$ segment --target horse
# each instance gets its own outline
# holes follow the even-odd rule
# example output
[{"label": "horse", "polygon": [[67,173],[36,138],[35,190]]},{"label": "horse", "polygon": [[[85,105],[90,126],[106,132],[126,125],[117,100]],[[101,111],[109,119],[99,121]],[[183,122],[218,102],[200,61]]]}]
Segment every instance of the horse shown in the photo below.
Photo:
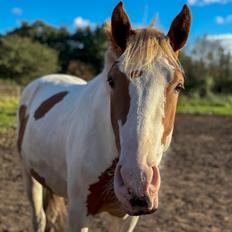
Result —
[{"label": "horse", "polygon": [[88,231],[92,219],[101,212],[110,222],[109,231],[133,231],[137,223],[139,216],[154,213],[158,207],[158,195],[161,181],[159,167],[163,155],[167,150],[171,141],[179,92],[184,88],[184,72],[178,59],[179,51],[184,47],[189,34],[191,22],[191,12],[186,4],[174,19],[167,34],[162,33],[152,25],[148,27],[139,29],[133,29],[129,18],[121,1],[113,10],[111,21],[106,30],[109,40],[109,46],[105,56],[105,64],[102,72],[92,80],[88,82],[73,76],[58,74],[51,74],[32,81],[23,91],[17,112],[17,144],[26,185],[26,191],[32,207],[33,225],[35,231],[42,232],[46,229],[46,207],[51,203],[45,196],[43,192],[48,191],[51,196],[67,199],[68,207],[68,228],[70,232]]}]

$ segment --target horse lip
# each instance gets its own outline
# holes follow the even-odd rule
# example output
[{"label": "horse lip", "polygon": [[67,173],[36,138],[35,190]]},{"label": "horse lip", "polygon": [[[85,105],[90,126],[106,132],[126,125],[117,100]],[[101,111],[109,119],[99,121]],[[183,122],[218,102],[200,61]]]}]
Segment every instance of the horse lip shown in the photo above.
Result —
[{"label": "horse lip", "polygon": [[152,214],[157,211],[157,208],[150,210],[143,210],[132,212],[126,212],[131,216],[136,216],[147,215]]},{"label": "horse lip", "polygon": [[140,210],[136,211],[132,209],[129,209],[123,206],[124,207],[122,207],[125,213],[131,216],[136,216],[147,215],[155,213],[158,209],[159,208],[155,208],[148,210],[150,209],[144,210]]}]

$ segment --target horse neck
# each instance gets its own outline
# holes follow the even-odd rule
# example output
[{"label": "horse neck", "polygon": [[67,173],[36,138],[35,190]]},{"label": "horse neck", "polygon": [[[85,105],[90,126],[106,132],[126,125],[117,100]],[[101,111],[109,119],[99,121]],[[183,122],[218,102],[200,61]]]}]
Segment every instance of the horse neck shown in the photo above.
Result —
[{"label": "horse neck", "polygon": [[95,148],[94,155],[99,155],[99,158],[104,158],[105,155],[109,159],[118,155],[117,152],[113,130],[111,122],[110,109],[110,97],[106,86],[105,79],[106,81],[106,76],[105,72],[100,74],[87,84],[84,92],[82,98],[85,101],[82,101],[83,117],[86,125],[82,128],[86,131],[82,131],[84,136],[87,136],[86,141],[92,145],[91,147]]}]

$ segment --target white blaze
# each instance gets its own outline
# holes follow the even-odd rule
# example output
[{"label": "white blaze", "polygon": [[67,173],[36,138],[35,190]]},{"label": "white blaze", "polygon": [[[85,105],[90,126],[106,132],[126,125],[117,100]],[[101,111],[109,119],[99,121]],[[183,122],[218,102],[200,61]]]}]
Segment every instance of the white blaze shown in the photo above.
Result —
[{"label": "white blaze", "polygon": [[130,107],[126,122],[123,126],[120,127],[121,155],[120,160],[124,163],[130,162],[133,160],[138,164],[146,164],[150,166],[158,166],[161,160],[164,147],[161,142],[164,130],[163,120],[164,116],[165,92],[167,84],[173,79],[173,67],[166,62],[164,58],[160,58],[154,65],[155,72],[145,73],[144,71],[142,76],[131,80],[129,87],[130,101]]}]

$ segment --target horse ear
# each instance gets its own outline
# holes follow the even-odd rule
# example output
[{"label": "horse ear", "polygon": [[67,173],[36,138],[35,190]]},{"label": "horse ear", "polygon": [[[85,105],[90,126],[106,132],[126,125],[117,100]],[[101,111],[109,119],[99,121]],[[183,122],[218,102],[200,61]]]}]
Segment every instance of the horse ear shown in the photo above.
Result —
[{"label": "horse ear", "polygon": [[171,45],[174,51],[176,52],[182,48],[183,48],[187,40],[189,34],[191,23],[192,15],[191,17],[191,12],[188,6],[185,4],[182,9],[182,10],[175,18],[172,23],[168,33],[168,36],[170,40]]},{"label": "horse ear", "polygon": [[132,33],[133,31],[131,26],[129,17],[128,16],[123,7],[123,3],[120,1],[118,5],[114,8],[112,15],[111,22],[112,37],[113,43],[114,43],[123,51],[126,49],[127,41],[129,37]]}]

